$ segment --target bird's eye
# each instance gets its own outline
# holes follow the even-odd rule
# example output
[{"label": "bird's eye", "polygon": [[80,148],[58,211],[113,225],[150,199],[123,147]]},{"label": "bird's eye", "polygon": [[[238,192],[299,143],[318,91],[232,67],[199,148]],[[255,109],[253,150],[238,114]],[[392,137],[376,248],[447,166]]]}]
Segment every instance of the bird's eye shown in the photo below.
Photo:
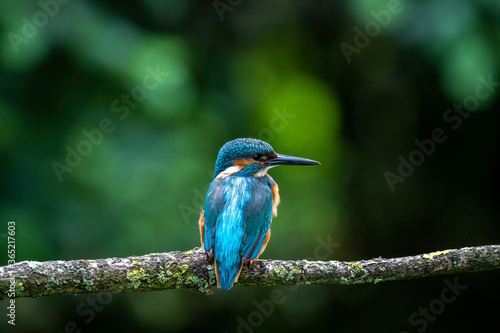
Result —
[{"label": "bird's eye", "polygon": [[252,155],[252,159],[256,161],[262,162],[266,160],[267,160],[267,156],[265,155],[260,154],[256,153]]}]

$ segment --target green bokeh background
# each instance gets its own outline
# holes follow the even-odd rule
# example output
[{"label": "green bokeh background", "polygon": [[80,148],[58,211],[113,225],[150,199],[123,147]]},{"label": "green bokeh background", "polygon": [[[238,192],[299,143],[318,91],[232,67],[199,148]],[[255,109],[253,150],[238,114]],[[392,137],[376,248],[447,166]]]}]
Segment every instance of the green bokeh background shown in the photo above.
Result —
[{"label": "green bokeh background", "polygon": [[[500,4],[493,1],[372,1],[364,0],[329,2],[270,1],[197,2],[191,1],[70,1],[64,4],[52,0],[32,1],[3,0],[0,6],[0,153],[1,159],[0,246],[4,248],[0,264],[7,264],[7,221],[16,221],[16,261],[118,257],[190,249],[200,245],[197,219],[213,170],[218,148],[236,137],[253,137],[266,140],[280,153],[320,160],[321,167],[280,167],[269,172],[280,186],[282,202],[273,225],[273,237],[262,258],[297,259],[312,257],[321,240],[339,244],[325,259],[350,260],[402,256],[460,247],[500,243],[498,199],[499,174],[499,84],[479,91],[484,95],[467,118],[450,122],[443,118],[449,108],[473,99],[481,77],[499,82]],[[458,332],[485,331],[498,321],[499,272],[458,275],[458,282],[468,288],[425,326],[410,323],[409,316],[440,298],[445,278],[453,282],[454,276],[362,286],[240,287],[206,297],[185,290],[116,295],[90,320],[75,311],[89,296],[57,296],[16,300],[16,328],[6,324],[6,301],[1,301],[0,331],[37,332],[64,332],[67,322],[74,322],[84,332],[124,331],[221,332],[315,331],[320,332]],[[442,128],[447,138],[392,192],[383,173],[398,173],[399,155],[406,159],[418,148],[414,141],[428,139],[435,128]],[[52,163],[65,164],[69,148],[86,154],[58,178]],[[267,317],[255,304],[268,300],[276,289],[284,296]],[[150,70],[163,72],[157,81],[146,79],[152,90],[141,88]],[[111,125],[109,133],[95,134],[103,120]],[[86,144],[85,130],[93,133],[97,144]],[[346,57],[342,42],[357,48]]]}]

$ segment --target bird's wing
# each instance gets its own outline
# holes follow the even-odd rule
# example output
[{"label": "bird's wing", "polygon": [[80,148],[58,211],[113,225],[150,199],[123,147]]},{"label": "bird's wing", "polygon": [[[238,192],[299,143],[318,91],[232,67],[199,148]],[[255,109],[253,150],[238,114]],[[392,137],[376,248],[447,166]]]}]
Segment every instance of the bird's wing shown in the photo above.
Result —
[{"label": "bird's wing", "polygon": [[251,198],[246,204],[243,211],[243,217],[245,232],[240,250],[241,256],[247,260],[252,260],[257,258],[260,252],[266,236],[269,231],[272,217],[273,195],[271,187],[274,183],[271,178],[265,177],[252,178],[249,185],[251,192]]},{"label": "bird's wing", "polygon": [[215,230],[217,221],[223,209],[225,204],[224,195],[224,179],[214,179],[210,185],[207,195],[204,207],[204,211],[203,215],[204,221],[204,230],[199,230],[203,233],[202,237],[203,241],[203,246],[206,251],[212,251],[215,243]]}]

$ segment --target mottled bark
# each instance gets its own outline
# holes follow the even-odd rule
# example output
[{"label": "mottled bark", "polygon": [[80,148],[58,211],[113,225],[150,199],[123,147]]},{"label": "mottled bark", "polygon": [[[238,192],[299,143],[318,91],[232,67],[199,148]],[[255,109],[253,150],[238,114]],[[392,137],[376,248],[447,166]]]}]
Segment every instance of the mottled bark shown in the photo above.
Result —
[{"label": "mottled bark", "polygon": [[[211,288],[216,285],[213,261],[204,250],[197,248],[186,252],[177,251],[124,258],[113,258],[89,260],[51,261],[44,262],[26,261],[7,266],[0,267],[0,300],[15,294],[15,297],[35,297],[47,295],[59,295],[113,292],[136,292],[183,288],[195,290],[204,294],[213,293]],[[305,284],[339,284],[346,285],[385,282],[383,281],[417,279],[442,274],[454,274],[500,269],[500,244],[441,251],[420,255],[388,259],[379,258],[351,262],[292,260],[257,260],[249,267],[245,266],[236,286],[248,286],[252,285],[265,286]]]}]

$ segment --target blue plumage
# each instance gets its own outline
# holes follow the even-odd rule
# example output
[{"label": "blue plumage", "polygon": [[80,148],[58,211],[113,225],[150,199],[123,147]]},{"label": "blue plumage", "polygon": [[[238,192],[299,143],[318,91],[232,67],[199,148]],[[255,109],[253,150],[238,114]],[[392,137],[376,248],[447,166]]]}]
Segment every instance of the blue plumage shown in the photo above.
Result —
[{"label": "blue plumage", "polygon": [[203,248],[213,254],[218,286],[225,290],[229,289],[237,280],[244,262],[255,260],[264,251],[270,236],[270,228],[272,217],[276,215],[279,202],[278,186],[266,172],[270,168],[279,165],[311,165],[320,163],[310,160],[277,154],[270,145],[262,141],[254,139],[236,139],[225,144],[221,149],[218,156],[213,180],[208,191],[203,211],[200,216],[200,232]]}]

